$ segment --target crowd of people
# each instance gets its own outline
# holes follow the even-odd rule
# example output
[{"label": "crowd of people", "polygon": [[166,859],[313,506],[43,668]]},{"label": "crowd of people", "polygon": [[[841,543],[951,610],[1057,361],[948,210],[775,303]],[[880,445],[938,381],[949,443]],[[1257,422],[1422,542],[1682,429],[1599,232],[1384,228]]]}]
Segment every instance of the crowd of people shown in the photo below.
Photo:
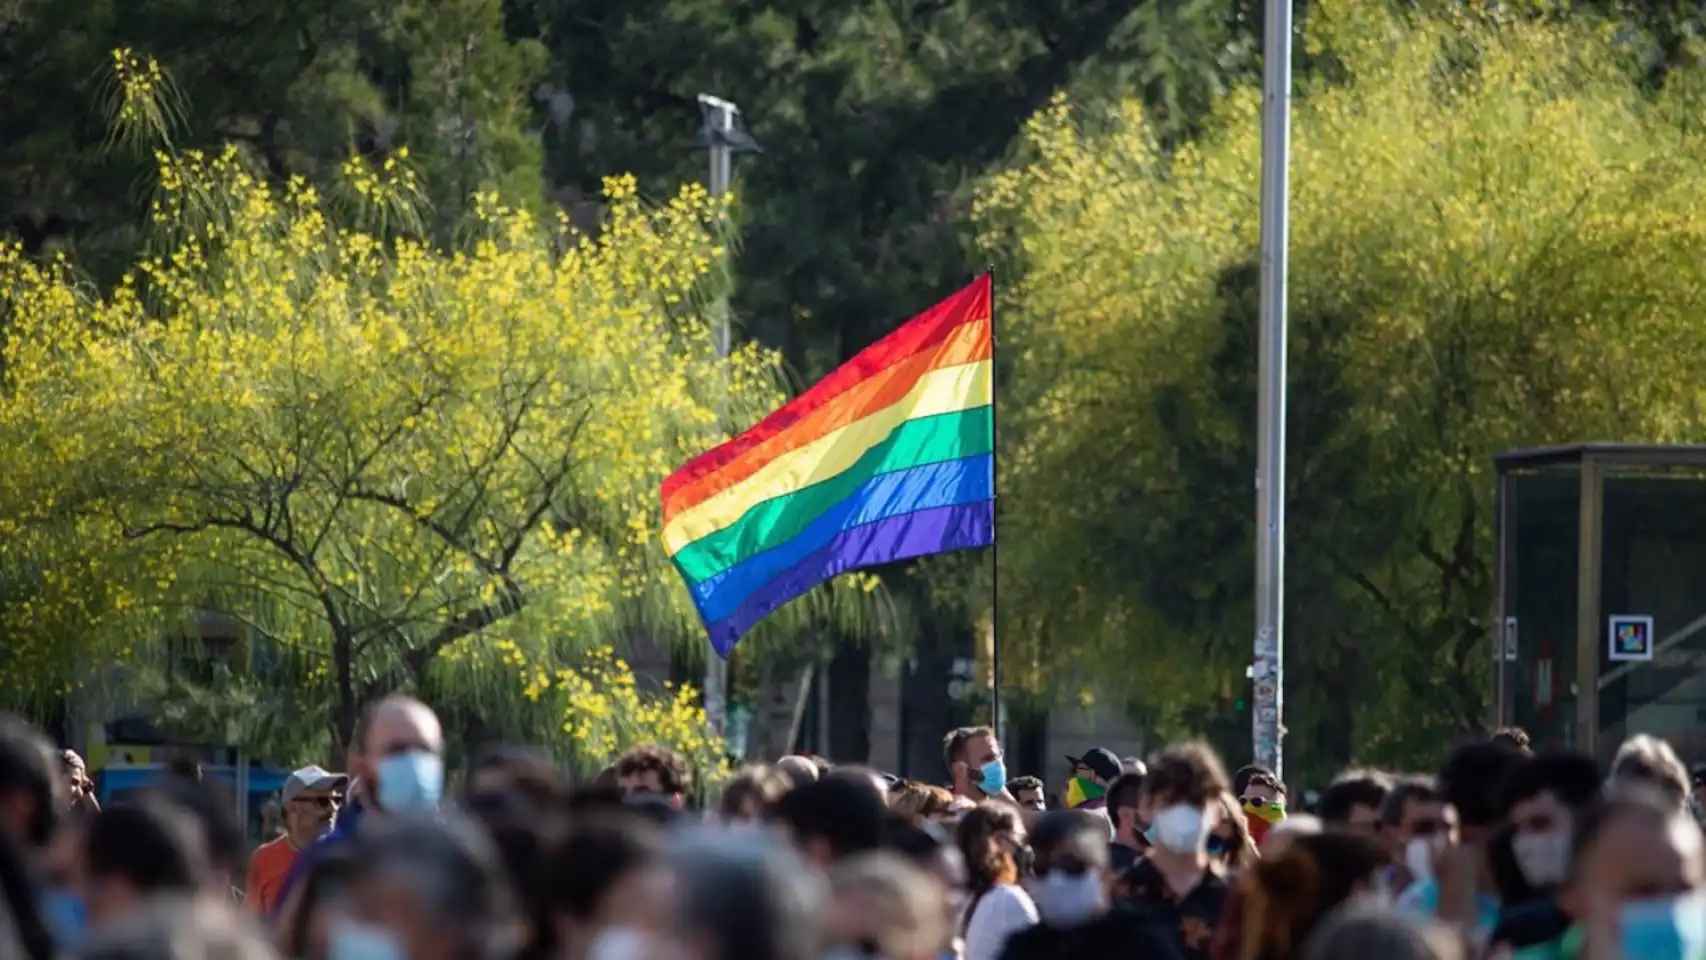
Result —
[{"label": "crowd of people", "polygon": [[591,785],[572,789],[544,752],[508,746],[482,750],[447,797],[443,731],[432,709],[396,695],[363,714],[342,773],[306,765],[284,782],[281,832],[249,852],[228,798],[192,765],[101,809],[82,761],[15,717],[0,720],[0,958],[116,960],[828,960],[1028,960],[1032,958],[1198,960],[1389,960],[1706,958],[1706,862],[1695,794],[1706,768],[1689,773],[1666,742],[1642,736],[1624,743],[1607,771],[1578,752],[1534,752],[1518,729],[1460,744],[1431,775],[1351,770],[1299,803],[1274,771],[1249,765],[1231,774],[1204,742],[1175,743],[1141,762],[1098,747],[1068,758],[1060,781],[1008,776],[1000,743],[987,727],[958,728],[944,737],[942,782],[915,781],[800,755],[742,769],[700,808],[690,769],[672,751],[651,745],[630,750]]}]

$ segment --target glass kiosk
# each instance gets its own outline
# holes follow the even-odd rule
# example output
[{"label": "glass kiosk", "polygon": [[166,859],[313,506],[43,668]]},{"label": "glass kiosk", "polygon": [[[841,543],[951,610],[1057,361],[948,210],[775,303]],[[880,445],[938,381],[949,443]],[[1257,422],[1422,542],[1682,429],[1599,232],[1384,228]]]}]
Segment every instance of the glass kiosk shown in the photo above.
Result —
[{"label": "glass kiosk", "polygon": [[1525,726],[1540,745],[1574,746],[1606,762],[1625,737],[1643,732],[1667,738],[1689,763],[1706,759],[1706,446],[1584,445],[1510,451],[1496,457],[1498,545],[1497,617],[1494,624],[1496,718],[1499,723]]}]

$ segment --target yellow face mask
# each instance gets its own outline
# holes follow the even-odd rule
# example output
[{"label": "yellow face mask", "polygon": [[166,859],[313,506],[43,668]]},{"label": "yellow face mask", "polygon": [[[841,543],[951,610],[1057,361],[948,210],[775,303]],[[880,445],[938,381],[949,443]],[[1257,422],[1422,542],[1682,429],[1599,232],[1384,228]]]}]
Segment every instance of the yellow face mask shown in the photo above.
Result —
[{"label": "yellow face mask", "polygon": [[1101,798],[1105,795],[1105,788],[1084,776],[1075,776],[1069,781],[1065,794],[1066,806],[1070,809],[1075,808],[1089,801]]}]

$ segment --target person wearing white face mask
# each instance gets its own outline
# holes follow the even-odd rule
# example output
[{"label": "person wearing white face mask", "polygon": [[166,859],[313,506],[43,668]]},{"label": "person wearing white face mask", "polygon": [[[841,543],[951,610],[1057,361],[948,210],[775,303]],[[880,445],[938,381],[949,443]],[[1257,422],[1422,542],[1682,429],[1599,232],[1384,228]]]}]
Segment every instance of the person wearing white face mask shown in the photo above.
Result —
[{"label": "person wearing white face mask", "polygon": [[1558,904],[1558,890],[1569,874],[1571,845],[1575,828],[1582,815],[1600,796],[1600,777],[1597,765],[1585,754],[1563,751],[1543,753],[1526,759],[1507,778],[1502,795],[1510,838],[1510,851],[1521,876],[1521,898],[1512,889],[1503,891],[1507,905],[1490,942],[1520,948],[1554,939],[1566,931],[1570,921]]},{"label": "person wearing white face mask", "polygon": [[1027,885],[1040,913],[1041,924],[1012,934],[1000,956],[1001,960],[1051,960],[1055,958],[1110,957],[1142,957],[1163,960],[1176,956],[1170,929],[1132,911],[1112,909],[1110,855],[1105,838],[1106,822],[1092,812],[1075,810],[1046,813],[1037,823],[1031,840],[1036,854],[1036,875]]},{"label": "person wearing white face mask", "polygon": [[1146,835],[1151,847],[1144,857],[1117,881],[1116,896],[1144,917],[1165,927],[1183,960],[1206,960],[1228,895],[1227,883],[1212,869],[1206,846],[1213,824],[1210,808],[1229,787],[1223,764],[1210,746],[1201,742],[1190,742],[1169,747],[1151,761],[1139,801],[1139,819],[1149,824]]}]

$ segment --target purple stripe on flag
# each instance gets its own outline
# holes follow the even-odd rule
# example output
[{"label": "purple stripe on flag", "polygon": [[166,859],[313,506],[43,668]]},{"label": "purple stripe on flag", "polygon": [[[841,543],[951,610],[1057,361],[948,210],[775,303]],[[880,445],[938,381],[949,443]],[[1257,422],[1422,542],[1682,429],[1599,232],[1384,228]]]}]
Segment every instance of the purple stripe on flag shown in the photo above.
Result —
[{"label": "purple stripe on flag", "polygon": [[719,654],[726,657],[742,634],[775,609],[839,573],[930,554],[983,546],[993,543],[993,500],[916,511],[848,529],[751,593],[731,614],[707,626],[710,641]]}]

